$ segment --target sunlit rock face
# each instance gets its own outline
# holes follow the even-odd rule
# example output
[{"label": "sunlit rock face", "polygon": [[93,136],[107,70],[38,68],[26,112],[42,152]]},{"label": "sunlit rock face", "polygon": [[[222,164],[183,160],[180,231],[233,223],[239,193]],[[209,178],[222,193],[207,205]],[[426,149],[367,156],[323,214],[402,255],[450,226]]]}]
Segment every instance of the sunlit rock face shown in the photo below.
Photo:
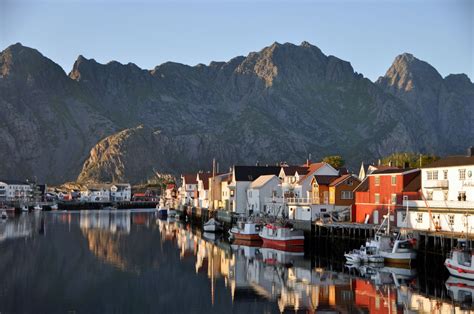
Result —
[{"label": "sunlit rock face", "polygon": [[168,62],[149,70],[140,69],[134,64],[123,64],[113,61],[104,65],[80,55],[68,75],[56,64],[33,49],[15,43],[0,54],[0,120],[3,124],[0,134],[0,158],[5,161],[0,168],[0,177],[28,177],[55,183],[78,179],[84,182],[117,180],[137,183],[157,173],[177,173],[210,168],[211,159],[215,156],[223,170],[236,163],[273,163],[283,161],[300,164],[310,152],[314,160],[327,155],[339,154],[345,156],[351,166],[357,166],[361,160],[373,160],[396,151],[417,151],[442,154],[465,152],[463,138],[473,138],[474,132],[471,123],[474,113],[474,86],[466,75],[450,75],[443,79],[434,68],[410,54],[399,55],[385,75],[374,83],[355,72],[350,63],[333,56],[328,56],[315,46],[303,41],[300,45],[275,43],[258,51],[223,62],[192,66]]}]

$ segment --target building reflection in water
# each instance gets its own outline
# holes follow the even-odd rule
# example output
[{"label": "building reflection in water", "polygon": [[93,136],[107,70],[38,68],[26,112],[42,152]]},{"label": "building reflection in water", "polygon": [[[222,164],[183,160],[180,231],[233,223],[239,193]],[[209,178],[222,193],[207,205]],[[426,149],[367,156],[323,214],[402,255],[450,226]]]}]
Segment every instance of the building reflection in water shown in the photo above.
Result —
[{"label": "building reflection in water", "polygon": [[28,216],[28,214],[23,214],[18,217],[0,221],[0,242],[10,239],[27,238],[31,237],[35,234],[40,234],[46,232],[44,220],[42,216],[36,214]]},{"label": "building reflection in water", "polygon": [[117,232],[129,234],[131,227],[131,215],[130,211],[80,211],[80,228],[88,230],[89,229],[100,229],[108,231],[112,233],[116,233]]},{"label": "building reflection in water", "polygon": [[[470,310],[463,310],[461,305],[424,296],[414,291],[416,287],[416,270],[386,267],[380,268],[363,267],[355,269],[347,269],[343,272],[333,271],[317,267],[311,268],[311,260],[305,259],[303,250],[288,252],[269,247],[251,246],[255,244],[238,242],[230,244],[218,238],[213,238],[197,229],[193,231],[189,227],[173,221],[165,221],[157,220],[163,241],[176,241],[182,259],[194,256],[196,272],[206,275],[211,282],[211,289],[215,287],[214,281],[222,277],[231,293],[234,303],[261,300],[276,302],[281,312],[306,311],[310,312],[325,311],[340,313],[362,312],[377,313],[470,313]],[[464,285],[462,289],[457,285],[454,300],[460,302],[462,298],[471,302],[474,287],[468,288]],[[211,290],[211,298],[216,294]]]}]

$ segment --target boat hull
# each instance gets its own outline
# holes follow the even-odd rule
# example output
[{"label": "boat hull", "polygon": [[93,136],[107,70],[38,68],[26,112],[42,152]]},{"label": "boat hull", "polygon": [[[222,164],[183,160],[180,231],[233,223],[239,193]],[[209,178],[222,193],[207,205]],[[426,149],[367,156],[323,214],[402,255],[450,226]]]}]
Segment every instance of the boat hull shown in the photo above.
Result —
[{"label": "boat hull", "polygon": [[260,235],[264,243],[265,244],[269,245],[283,248],[295,246],[304,246],[304,237],[297,237],[284,239],[268,238],[264,236]]},{"label": "boat hull", "polygon": [[221,226],[213,225],[209,224],[211,225],[204,225],[203,228],[205,232],[218,232],[222,230]]},{"label": "boat hull", "polygon": [[470,280],[474,280],[474,270],[468,267],[463,266],[454,264],[451,260],[447,259],[445,262],[445,265],[451,275],[461,278],[470,279]]},{"label": "boat hull", "polygon": [[380,252],[380,255],[384,257],[386,263],[389,264],[394,264],[409,265],[413,262],[412,261],[416,259],[416,252],[397,253],[387,252]]},{"label": "boat hull", "polygon": [[261,239],[258,233],[253,233],[247,234],[249,233],[244,233],[234,230],[232,230],[230,231],[235,240],[254,241],[260,241]]}]

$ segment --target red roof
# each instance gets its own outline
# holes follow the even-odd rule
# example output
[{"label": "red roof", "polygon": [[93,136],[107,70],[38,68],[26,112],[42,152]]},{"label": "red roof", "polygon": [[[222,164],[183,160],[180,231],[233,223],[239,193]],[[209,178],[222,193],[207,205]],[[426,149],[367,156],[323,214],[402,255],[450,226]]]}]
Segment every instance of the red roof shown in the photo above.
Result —
[{"label": "red roof", "polygon": [[209,178],[213,177],[212,176],[212,173],[198,173],[198,179],[203,181],[203,185],[205,190],[209,190]]},{"label": "red roof", "polygon": [[195,174],[183,174],[182,177],[185,185],[186,184],[197,184],[197,175]]},{"label": "red roof", "polygon": [[326,163],[320,162],[318,163],[314,163],[310,164],[307,168],[308,168],[308,172],[301,178],[300,177],[299,183],[303,182],[306,179],[314,174],[318,169],[322,168],[325,164]]},{"label": "red roof", "polygon": [[350,174],[346,174],[341,176],[335,180],[331,182],[330,186],[336,186],[343,182],[347,179],[352,177],[355,182],[356,180],[358,184],[360,181],[356,178],[354,177]]}]

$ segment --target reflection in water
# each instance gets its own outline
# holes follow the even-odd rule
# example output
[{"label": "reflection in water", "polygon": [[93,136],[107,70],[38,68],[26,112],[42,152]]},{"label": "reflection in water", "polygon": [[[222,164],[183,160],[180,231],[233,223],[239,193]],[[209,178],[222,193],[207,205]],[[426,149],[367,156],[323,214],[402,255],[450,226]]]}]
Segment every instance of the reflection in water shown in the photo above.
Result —
[{"label": "reflection in water", "polygon": [[263,247],[259,244],[242,242],[227,243],[221,236],[204,233],[178,221],[158,221],[153,213],[123,211],[109,212],[92,212],[28,214],[11,219],[0,225],[0,272],[2,276],[0,283],[0,312],[50,313],[59,312],[110,313],[123,312],[152,313],[156,312],[183,313],[192,310],[197,313],[219,313],[232,311],[236,313],[323,312],[352,313],[356,312],[387,313],[427,312],[432,313],[466,313],[473,308],[472,282],[451,277],[434,288],[412,269],[358,267],[360,268],[345,268],[340,264],[326,260],[322,255],[309,259],[301,249],[285,252],[272,247]]}]

